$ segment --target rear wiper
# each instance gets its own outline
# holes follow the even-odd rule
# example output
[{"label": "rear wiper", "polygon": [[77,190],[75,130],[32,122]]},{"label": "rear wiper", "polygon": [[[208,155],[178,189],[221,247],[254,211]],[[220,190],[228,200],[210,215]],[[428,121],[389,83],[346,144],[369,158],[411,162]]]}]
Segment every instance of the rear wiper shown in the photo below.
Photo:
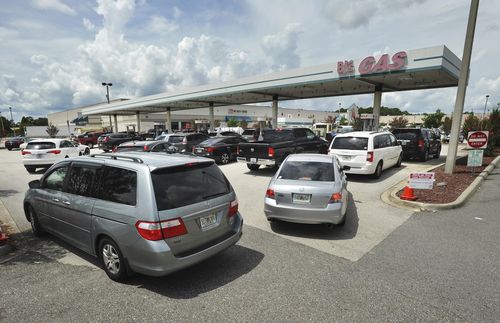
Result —
[{"label": "rear wiper", "polygon": [[228,192],[221,192],[223,193],[218,193],[205,196],[202,197],[202,199],[205,199],[203,200],[210,198],[224,195],[230,193]]}]

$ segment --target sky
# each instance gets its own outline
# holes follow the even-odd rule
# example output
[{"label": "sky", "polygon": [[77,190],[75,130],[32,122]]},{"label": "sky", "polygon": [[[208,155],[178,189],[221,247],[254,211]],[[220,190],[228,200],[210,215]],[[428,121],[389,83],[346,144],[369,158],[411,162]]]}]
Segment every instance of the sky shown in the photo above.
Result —
[{"label": "sky", "polygon": [[[185,88],[285,70],[329,63],[334,64],[339,60],[434,46],[444,44],[458,56],[462,57],[470,1],[464,0],[309,0],[190,0],[23,0],[13,1],[1,0],[0,12],[0,112],[7,117],[11,106],[16,122],[24,115],[45,116],[49,113],[106,101],[103,82],[112,82],[110,98],[128,98],[178,90]],[[483,112],[486,95],[490,95],[487,108],[491,109],[500,103],[500,0],[481,0],[477,22],[465,111]],[[384,93],[382,106],[398,107],[413,113],[432,112],[439,109],[450,114],[454,107],[456,88]],[[356,104],[363,107],[372,106],[372,95],[360,95],[282,102],[279,106],[323,110],[334,110]]]}]

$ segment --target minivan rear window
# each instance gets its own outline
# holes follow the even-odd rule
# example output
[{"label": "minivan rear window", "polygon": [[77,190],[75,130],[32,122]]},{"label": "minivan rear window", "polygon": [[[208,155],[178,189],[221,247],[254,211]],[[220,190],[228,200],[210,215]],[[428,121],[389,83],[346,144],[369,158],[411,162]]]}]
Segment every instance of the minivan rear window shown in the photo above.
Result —
[{"label": "minivan rear window", "polygon": [[52,142],[31,142],[27,144],[26,149],[31,150],[35,150],[52,149],[56,148],[56,144]]},{"label": "minivan rear window", "polygon": [[164,168],[155,170],[151,173],[158,211],[173,209],[192,204],[197,203],[230,193],[231,189],[229,183],[223,174],[217,166],[211,163],[202,163],[188,164],[180,166]]},{"label": "minivan rear window", "polygon": [[368,148],[368,138],[364,137],[335,137],[332,143],[331,149],[335,149],[356,150],[367,150]]},{"label": "minivan rear window", "polygon": [[304,161],[287,161],[283,167],[277,179],[292,180],[319,181],[323,181],[334,182],[334,172],[333,163],[320,162]]}]

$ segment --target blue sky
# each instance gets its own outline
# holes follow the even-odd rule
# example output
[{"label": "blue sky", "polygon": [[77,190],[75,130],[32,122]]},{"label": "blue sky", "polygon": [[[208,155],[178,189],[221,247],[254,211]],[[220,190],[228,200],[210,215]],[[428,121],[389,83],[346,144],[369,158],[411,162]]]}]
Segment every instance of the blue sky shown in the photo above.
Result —
[{"label": "blue sky", "polygon": [[[100,83],[104,81],[112,82],[111,98],[130,97],[158,93],[208,83],[224,81],[281,70],[334,62],[338,60],[445,44],[461,58],[470,1],[464,0],[353,0],[349,1],[333,0],[244,0],[224,1],[100,0],[96,1],[56,0],[26,0],[22,1],[3,1],[0,11],[0,62],[0,111],[5,112],[12,105],[16,121],[23,115],[43,116],[50,112],[105,101],[105,92]],[[465,110],[483,109],[486,94],[490,94],[489,109],[500,102],[500,21],[500,1],[481,0]],[[447,113],[453,110],[456,88],[384,94],[381,104],[414,112],[429,112],[439,108]],[[329,110],[355,103],[361,106],[371,106],[371,95],[283,102],[282,106]]]}]

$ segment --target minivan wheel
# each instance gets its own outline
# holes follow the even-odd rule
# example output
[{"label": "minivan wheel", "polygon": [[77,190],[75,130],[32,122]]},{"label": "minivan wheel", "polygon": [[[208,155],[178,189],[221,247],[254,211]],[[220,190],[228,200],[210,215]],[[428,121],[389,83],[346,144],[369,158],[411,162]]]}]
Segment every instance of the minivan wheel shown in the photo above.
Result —
[{"label": "minivan wheel", "polygon": [[44,230],[42,228],[39,222],[39,220],[32,206],[28,206],[28,214],[30,221],[31,226],[33,235],[37,237],[39,237],[43,235],[44,234]]},{"label": "minivan wheel", "polygon": [[224,164],[228,164],[230,161],[230,157],[228,153],[223,153],[221,156],[221,163]]},{"label": "minivan wheel", "polygon": [[247,162],[247,166],[249,170],[254,171],[258,170],[260,166],[259,164],[248,164]]},{"label": "minivan wheel", "polygon": [[125,261],[120,250],[115,242],[107,238],[103,238],[99,244],[99,256],[104,269],[109,278],[113,280],[118,282],[123,281],[128,277]]},{"label": "minivan wheel", "polygon": [[381,177],[382,171],[382,162],[379,162],[377,165],[376,169],[373,175],[373,176],[375,179],[379,179]]}]

